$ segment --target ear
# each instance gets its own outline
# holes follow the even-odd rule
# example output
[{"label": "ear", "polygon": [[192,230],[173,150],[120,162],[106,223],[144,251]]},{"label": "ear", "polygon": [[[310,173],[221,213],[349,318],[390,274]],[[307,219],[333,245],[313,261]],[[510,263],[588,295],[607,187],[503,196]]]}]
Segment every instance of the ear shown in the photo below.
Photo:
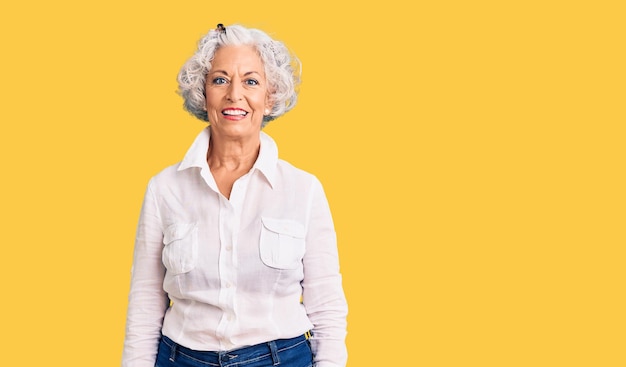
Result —
[{"label": "ear", "polygon": [[272,110],[273,106],[273,101],[270,95],[268,93],[268,96],[266,97],[264,113],[266,116],[270,114]]}]

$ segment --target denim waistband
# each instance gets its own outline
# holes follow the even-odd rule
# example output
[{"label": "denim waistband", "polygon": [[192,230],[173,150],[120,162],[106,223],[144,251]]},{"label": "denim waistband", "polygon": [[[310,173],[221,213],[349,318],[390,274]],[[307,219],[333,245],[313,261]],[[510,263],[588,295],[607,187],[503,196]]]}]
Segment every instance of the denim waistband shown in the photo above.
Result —
[{"label": "denim waistband", "polygon": [[170,360],[173,361],[177,354],[182,354],[193,359],[204,362],[209,365],[213,365],[220,366],[225,364],[232,365],[242,364],[259,359],[271,356],[274,361],[279,361],[278,353],[290,349],[299,345],[307,340],[309,333],[288,339],[280,339],[227,351],[213,352],[215,351],[201,351],[193,350],[178,344],[166,336],[162,334],[162,342],[170,348]]}]

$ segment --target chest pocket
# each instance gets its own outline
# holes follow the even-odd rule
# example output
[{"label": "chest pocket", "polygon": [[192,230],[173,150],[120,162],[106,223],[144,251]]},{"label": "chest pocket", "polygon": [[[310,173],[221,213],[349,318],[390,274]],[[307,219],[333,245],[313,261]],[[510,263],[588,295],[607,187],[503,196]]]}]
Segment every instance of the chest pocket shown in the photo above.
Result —
[{"label": "chest pocket", "polygon": [[285,219],[278,219],[263,217],[260,241],[260,256],[264,264],[273,268],[284,269],[295,269],[299,267],[305,252],[305,229],[303,225],[297,221]]},{"label": "chest pocket", "polygon": [[176,223],[167,227],[164,233],[162,259],[163,263],[169,272],[174,275],[188,272],[195,268],[198,255],[198,230],[195,223]]}]

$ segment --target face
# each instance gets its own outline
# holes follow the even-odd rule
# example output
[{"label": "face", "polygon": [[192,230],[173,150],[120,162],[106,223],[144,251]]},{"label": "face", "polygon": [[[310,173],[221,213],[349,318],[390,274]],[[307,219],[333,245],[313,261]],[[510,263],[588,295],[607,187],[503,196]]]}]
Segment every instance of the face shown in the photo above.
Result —
[{"label": "face", "polygon": [[241,138],[258,136],[265,111],[271,108],[267,83],[263,63],[253,46],[243,45],[245,46],[222,46],[215,53],[211,69],[206,78],[206,106],[212,132],[217,137]]}]

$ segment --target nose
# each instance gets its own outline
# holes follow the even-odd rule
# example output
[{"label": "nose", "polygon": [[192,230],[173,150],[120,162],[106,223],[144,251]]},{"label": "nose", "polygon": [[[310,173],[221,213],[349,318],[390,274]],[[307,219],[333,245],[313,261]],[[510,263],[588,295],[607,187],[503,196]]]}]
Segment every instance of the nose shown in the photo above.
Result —
[{"label": "nose", "polygon": [[231,101],[232,102],[238,101],[242,99],[242,87],[240,83],[233,80],[230,84],[226,95],[227,100]]}]

